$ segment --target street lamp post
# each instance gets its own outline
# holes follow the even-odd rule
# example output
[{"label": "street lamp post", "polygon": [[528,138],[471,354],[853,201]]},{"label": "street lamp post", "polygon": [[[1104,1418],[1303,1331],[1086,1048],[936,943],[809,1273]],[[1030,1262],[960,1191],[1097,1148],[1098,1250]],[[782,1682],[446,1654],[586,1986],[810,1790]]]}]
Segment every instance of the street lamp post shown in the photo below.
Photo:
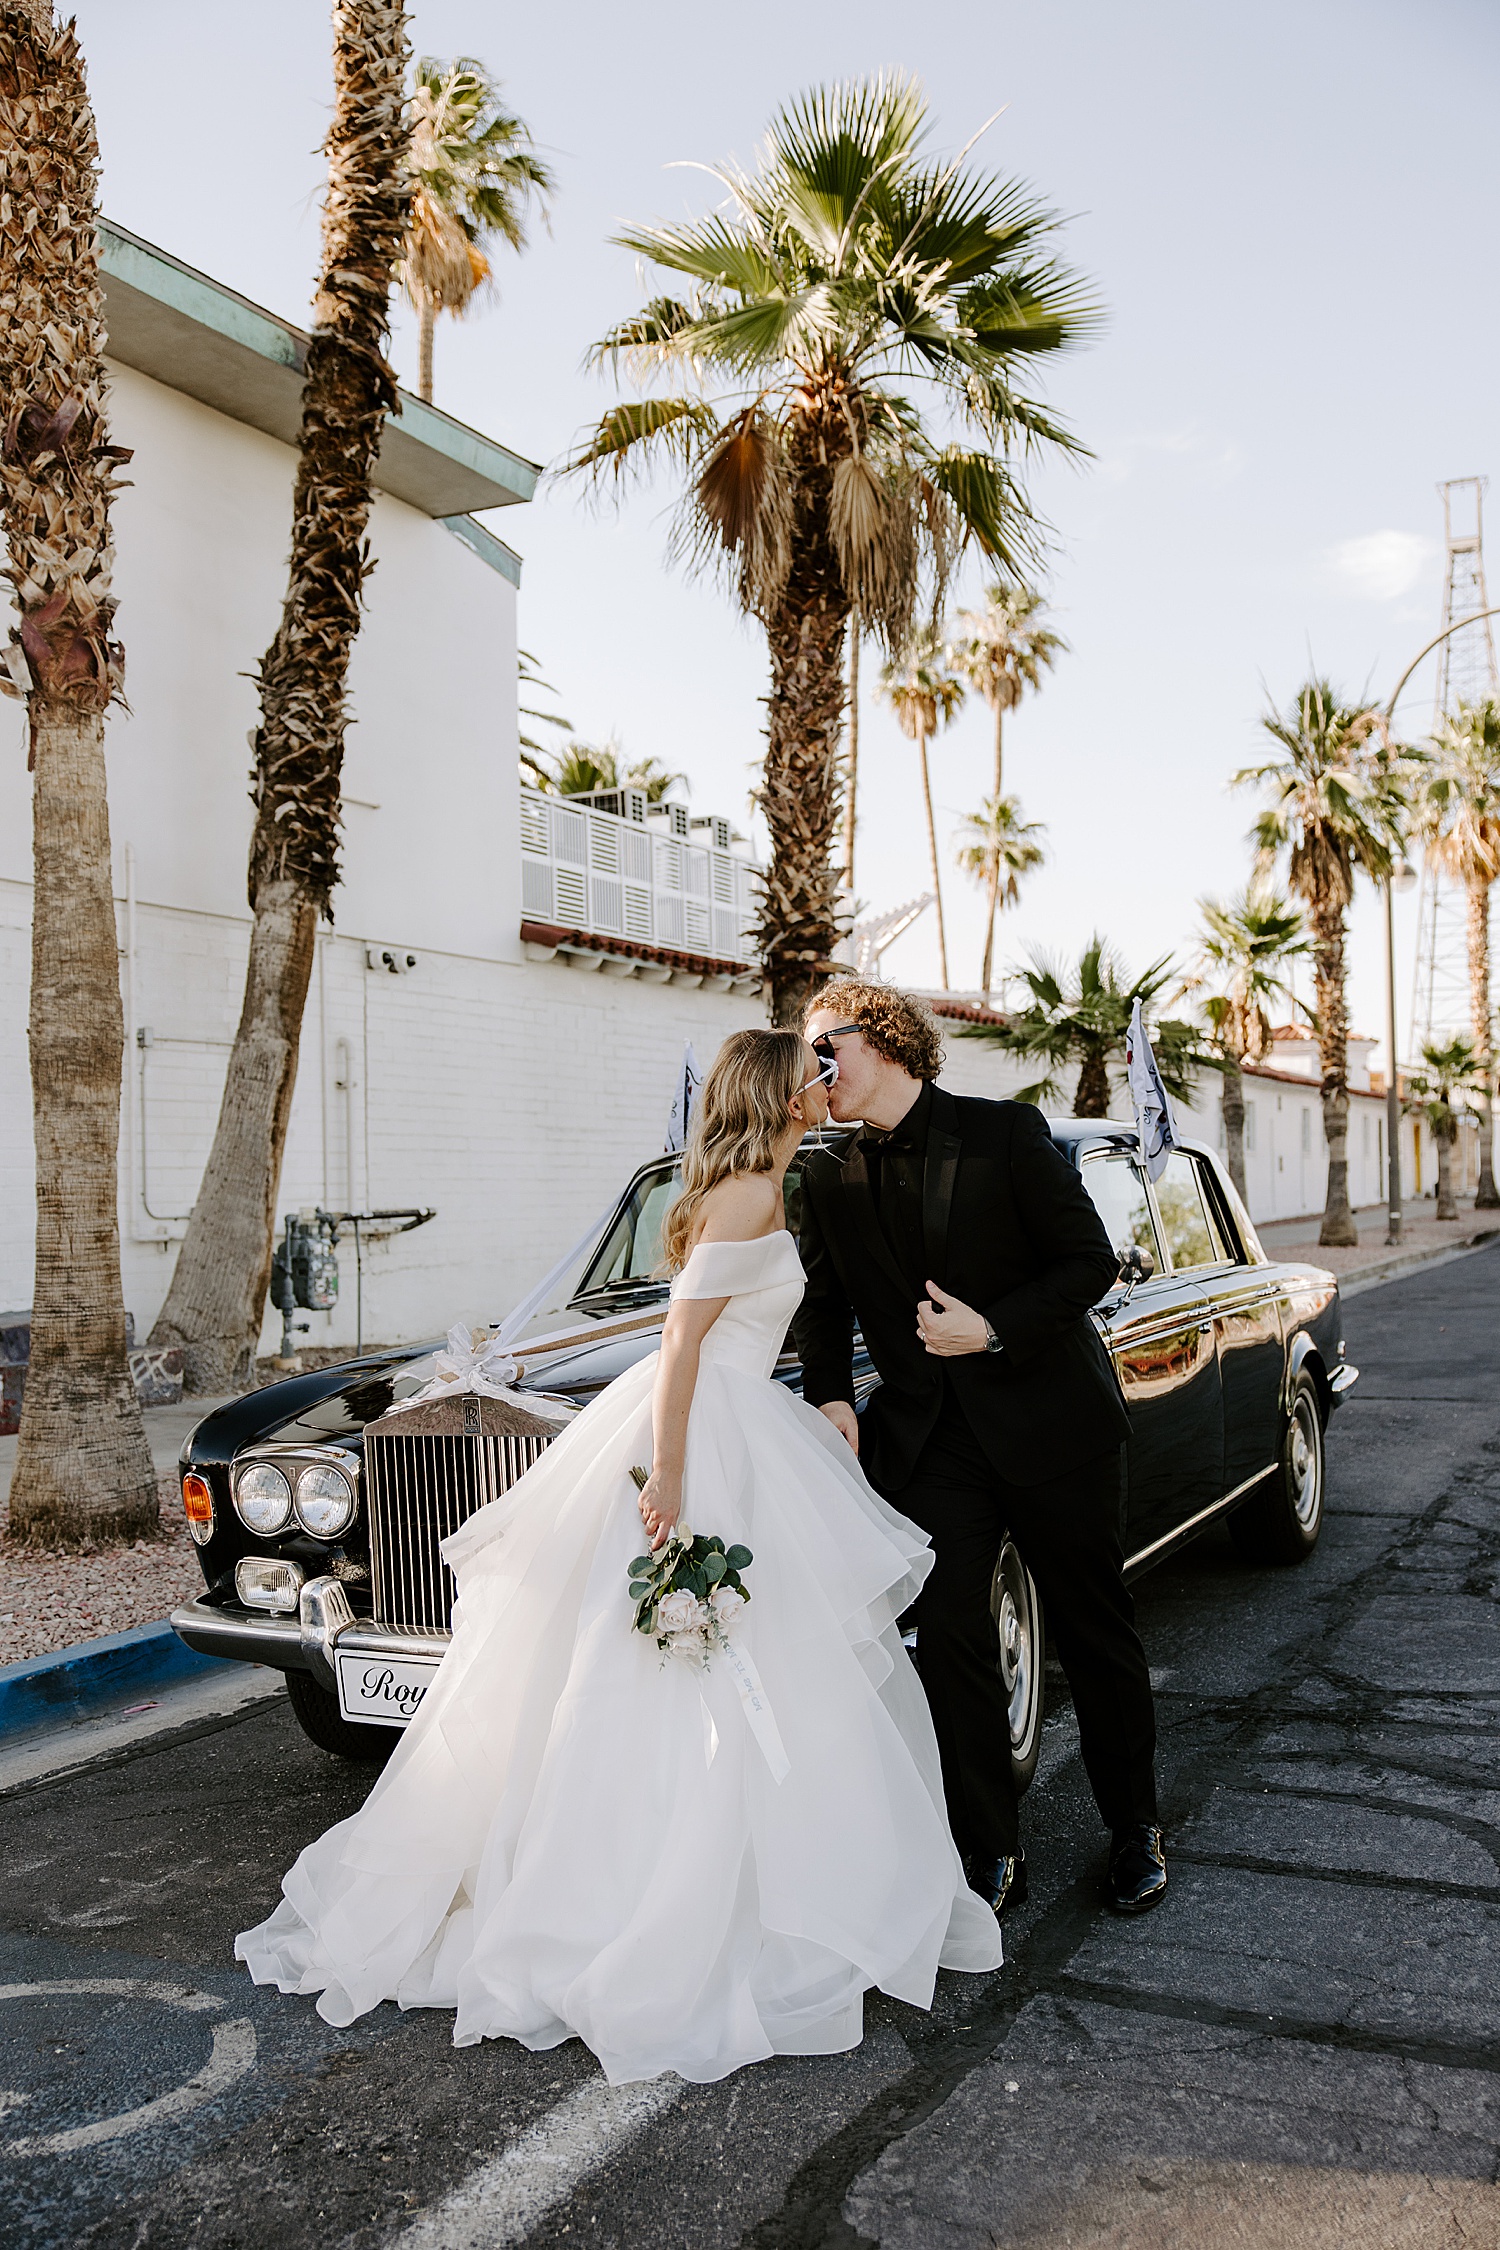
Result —
[{"label": "street lamp post", "polygon": [[[1388,1245],[1400,1244],[1402,1236],[1402,1200],[1399,1133],[1400,1115],[1397,1057],[1393,890],[1407,891],[1416,880],[1415,871],[1401,857],[1384,883],[1387,1041],[1389,1070],[1387,1093],[1388,1185]],[[1459,629],[1500,614],[1499,605],[1454,621],[1430,640],[1406,666],[1382,714],[1387,730],[1391,724],[1396,704],[1412,675],[1429,654]]]},{"label": "street lamp post", "polygon": [[1388,1056],[1387,1111],[1388,1245],[1398,1245],[1402,1238],[1403,1212],[1400,1154],[1400,1101],[1398,1085],[1393,890],[1409,890],[1416,879],[1415,871],[1402,858],[1384,881],[1386,1001],[1386,1025]]}]

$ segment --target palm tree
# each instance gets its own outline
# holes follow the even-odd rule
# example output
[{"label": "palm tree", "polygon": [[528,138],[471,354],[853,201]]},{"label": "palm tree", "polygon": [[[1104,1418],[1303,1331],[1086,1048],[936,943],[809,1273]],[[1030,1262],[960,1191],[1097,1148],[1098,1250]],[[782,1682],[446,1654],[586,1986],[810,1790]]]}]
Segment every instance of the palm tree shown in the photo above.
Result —
[{"label": "palm tree", "polygon": [[1476,1209],[1500,1206],[1493,1166],[1495,1067],[1490,996],[1489,890],[1500,874],[1500,704],[1488,699],[1475,705],[1462,705],[1436,738],[1418,790],[1418,825],[1433,865],[1464,886],[1467,896],[1467,945],[1471,1003],[1471,1034],[1481,1082],[1475,1098],[1479,1124],[1479,1174]]},{"label": "palm tree", "polygon": [[243,1003],[208,1163],[152,1343],[183,1345],[190,1389],[228,1389],[249,1380],[269,1282],[276,1201],[317,927],[339,878],[338,850],[348,662],[360,619],[372,472],[396,386],[386,359],[391,273],[400,249],[409,201],[405,116],[406,16],[400,0],[333,0],[335,114],[328,136],[329,186],[323,214],[321,274],[307,359],[287,590],[279,629],[259,668],[260,723],[255,732],[252,795],[256,809],[247,880],[253,925]]},{"label": "palm tree", "polygon": [[1388,757],[1379,744],[1380,716],[1370,708],[1344,705],[1328,682],[1314,677],[1302,688],[1284,716],[1271,711],[1261,722],[1278,752],[1233,776],[1233,786],[1259,785],[1271,798],[1253,830],[1261,872],[1268,872],[1284,849],[1288,854],[1290,887],[1308,908],[1315,976],[1315,1013],[1322,1071],[1322,1111],[1329,1161],[1325,1208],[1319,1237],[1320,1245],[1357,1245],[1358,1236],[1348,1198],[1347,1134],[1348,1116],[1347,916],[1357,868],[1382,881],[1394,863],[1404,803],[1402,761]]},{"label": "palm tree", "polygon": [[1452,1151],[1459,1134],[1459,1116],[1452,1105],[1455,1094],[1476,1096],[1488,1090],[1486,1074],[1473,1042],[1457,1036],[1443,1043],[1426,1043],[1420,1051],[1425,1068],[1412,1073],[1409,1082],[1410,1094],[1404,1105],[1408,1112],[1426,1123],[1438,1153],[1437,1217],[1440,1221],[1458,1219],[1459,1211],[1452,1187]]},{"label": "palm tree", "polygon": [[[993,803],[1003,803],[1003,732],[1005,713],[1018,705],[1026,688],[1038,689],[1043,669],[1051,667],[1068,646],[1061,636],[1038,621],[1043,606],[1041,594],[1030,588],[1000,582],[990,585],[983,607],[960,612],[956,620],[957,633],[949,649],[950,662],[993,709],[995,724]],[[986,995],[991,988],[995,916],[998,902],[999,862],[991,870],[990,910],[981,982]]]},{"label": "palm tree", "polygon": [[116,469],[130,454],[110,442],[102,352],[105,332],[96,229],[98,146],[74,25],[54,26],[49,0],[4,0],[0,13],[0,386],[6,416],[0,462],[9,579],[19,619],[0,658],[7,689],[27,695],[33,796],[34,893],[29,1031],[37,1192],[30,1358],[10,1500],[10,1537],[31,1543],[72,1545],[151,1532],[157,1523],[156,1479],[127,1359],[118,1223],[117,1160],[124,1039],[104,757],[105,712],[122,690],[123,651],[113,637],[110,512]]},{"label": "palm tree", "polygon": [[964,840],[957,855],[960,868],[986,886],[988,921],[982,980],[984,998],[990,995],[995,917],[1000,907],[1018,903],[1020,878],[1045,862],[1046,853],[1039,839],[1047,833],[1043,823],[1023,821],[1018,798],[993,796],[982,801],[978,814],[963,822]]},{"label": "palm tree", "polygon": [[1208,897],[1198,901],[1202,927],[1198,961],[1180,988],[1184,995],[1212,982],[1219,988],[1203,1001],[1203,1012],[1221,1059],[1221,1103],[1229,1173],[1242,1198],[1247,1198],[1244,1152],[1245,1108],[1241,1064],[1262,1060],[1271,1047],[1272,1029],[1268,1007],[1290,992],[1283,966],[1308,951],[1301,914],[1284,895],[1262,881],[1253,880],[1227,904]]},{"label": "palm tree", "polygon": [[944,649],[935,631],[929,630],[914,637],[900,655],[882,668],[881,691],[892,707],[904,734],[917,744],[928,839],[937,925],[942,990],[950,989],[939,863],[927,750],[928,739],[955,716],[964,699],[964,684],[947,666]]},{"label": "palm tree", "polygon": [[1037,547],[1032,516],[1007,456],[1013,447],[1077,449],[1056,420],[1015,385],[1035,362],[1080,339],[1092,318],[1078,281],[1047,254],[1058,220],[1023,189],[925,156],[926,104],[916,81],[895,75],[816,90],[775,117],[755,171],[719,170],[729,201],[703,220],[629,230],[620,243],[683,278],[684,294],[656,297],[602,338],[594,357],[676,381],[675,392],[615,406],[578,447],[570,467],[615,480],[664,456],[686,479],[676,550],[689,561],[723,567],[742,609],[764,625],[769,649],[768,743],[760,796],[772,842],[759,936],[776,1021],[791,1023],[828,969],[840,933],[839,871],[832,858],[838,823],[845,625],[852,611],[891,655],[906,644],[924,576],[935,614],[951,564],[970,540],[1003,574],[1022,577]]},{"label": "palm tree", "polygon": [[[539,778],[549,756],[548,750],[525,731],[519,733],[521,779],[539,787],[547,785]],[[555,695],[556,690],[542,678],[537,668],[537,660],[529,651],[518,649],[518,681],[521,692]],[[518,703],[518,718],[555,729],[564,736],[572,735],[572,723],[562,714]]]},{"label": "palm tree", "polygon": [[[974,1037],[1020,1059],[1045,1061],[1045,1076],[1019,1090],[1016,1099],[1036,1103],[1054,1099],[1061,1091],[1061,1074],[1068,1066],[1078,1066],[1073,1115],[1103,1118],[1110,1114],[1110,1067],[1123,1061],[1135,1001],[1147,1012],[1172,980],[1171,957],[1163,956],[1134,978],[1111,947],[1096,932],[1073,968],[1036,951],[1020,978],[1031,994],[1029,1005],[1011,1014],[1003,1027],[957,1025],[957,1035]],[[1193,1025],[1176,1019],[1160,1019],[1153,1025],[1153,1045],[1165,1084],[1175,1098],[1188,1102],[1197,1070],[1213,1063]]]},{"label": "palm tree", "polygon": [[526,248],[529,208],[534,202],[544,214],[556,184],[522,120],[501,107],[498,85],[475,58],[462,57],[449,64],[424,56],[415,67],[410,107],[412,171],[416,182],[401,259],[402,277],[419,322],[419,393],[426,402],[432,400],[434,321],[440,311],[461,319],[492,272],[483,244],[496,235],[518,252]]},{"label": "palm tree", "polygon": [[625,788],[639,789],[651,803],[662,801],[676,784],[687,784],[687,775],[665,769],[656,759],[648,757],[626,762],[618,744],[613,741],[596,749],[575,742],[550,757],[543,753],[522,757],[523,773],[529,784],[548,793],[566,795]]}]

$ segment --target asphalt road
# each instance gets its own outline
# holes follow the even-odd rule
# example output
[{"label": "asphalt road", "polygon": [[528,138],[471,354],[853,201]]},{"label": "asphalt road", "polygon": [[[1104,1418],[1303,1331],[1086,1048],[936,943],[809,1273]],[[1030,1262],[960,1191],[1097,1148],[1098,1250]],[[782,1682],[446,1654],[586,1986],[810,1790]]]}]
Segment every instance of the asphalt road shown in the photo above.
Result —
[{"label": "asphalt road", "polygon": [[308,1747],[279,1699],[0,1798],[0,2243],[124,2250],[375,2250],[579,2242],[643,2250],[789,2250],[877,2241],[886,2250],[1164,2250],[1500,2245],[1500,1251],[1490,1250],[1363,1294],[1347,1308],[1350,1354],[1364,1378],[1330,1430],[1330,1519],[1313,1561],[1293,1572],[1252,1570],[1218,1534],[1143,1584],[1139,1606],[1160,1693],[1173,1889],[1165,1908],[1138,1925],[1113,1922],[1096,1897],[1101,1841],[1061,1706],[1028,1814],[1033,1896],[996,1977],[944,1980],[933,2017],[875,1998],[853,2056],[759,2065],[718,2086],[611,2094],[576,2042],[540,2057],[504,2044],[454,2051],[447,2018],[392,2010],[336,2033],[304,2002],[253,1989],[229,1958],[233,1933],[268,1910],[281,1872],[306,1840],[355,1807],[368,1780]]}]

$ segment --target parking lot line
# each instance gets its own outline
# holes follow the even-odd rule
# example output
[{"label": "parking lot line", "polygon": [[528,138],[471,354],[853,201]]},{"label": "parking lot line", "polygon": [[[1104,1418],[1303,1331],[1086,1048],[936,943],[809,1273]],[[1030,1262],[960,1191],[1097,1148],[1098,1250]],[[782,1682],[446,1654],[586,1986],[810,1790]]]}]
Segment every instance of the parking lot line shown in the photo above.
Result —
[{"label": "parking lot line", "polygon": [[577,2089],[528,2128],[497,2157],[475,2171],[443,2201],[417,2219],[396,2237],[391,2250],[500,2250],[524,2242],[539,2222],[647,2127],[679,2101],[686,2089],[681,2079],[667,2077],[615,2087],[598,2078]]}]

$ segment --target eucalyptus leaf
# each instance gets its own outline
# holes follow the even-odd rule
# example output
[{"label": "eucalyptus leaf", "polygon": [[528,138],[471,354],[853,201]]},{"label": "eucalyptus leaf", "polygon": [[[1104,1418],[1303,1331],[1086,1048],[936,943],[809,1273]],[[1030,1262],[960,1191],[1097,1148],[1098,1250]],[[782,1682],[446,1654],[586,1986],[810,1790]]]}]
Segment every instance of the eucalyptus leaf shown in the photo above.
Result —
[{"label": "eucalyptus leaf", "polygon": [[641,1555],[636,1558],[627,1566],[629,1578],[636,1579],[646,1575],[654,1568],[654,1558],[648,1555]]},{"label": "eucalyptus leaf", "polygon": [[719,1552],[710,1552],[703,1562],[702,1575],[711,1584],[715,1584],[723,1578],[727,1567],[723,1554]]},{"label": "eucalyptus leaf", "polygon": [[753,1562],[753,1552],[740,1543],[728,1547],[726,1558],[728,1565],[741,1572]]}]

